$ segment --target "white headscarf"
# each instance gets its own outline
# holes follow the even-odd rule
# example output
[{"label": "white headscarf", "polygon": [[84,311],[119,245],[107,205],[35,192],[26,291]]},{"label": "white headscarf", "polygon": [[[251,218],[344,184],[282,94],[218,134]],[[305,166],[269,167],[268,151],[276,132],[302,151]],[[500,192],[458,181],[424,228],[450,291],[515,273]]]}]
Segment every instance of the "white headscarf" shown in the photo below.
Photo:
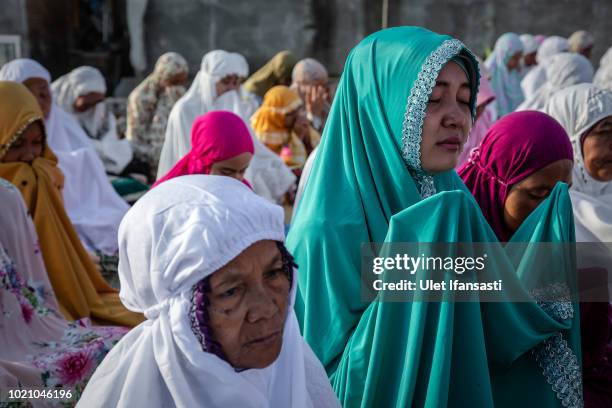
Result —
[{"label": "white headscarf", "polygon": [[496,104],[499,117],[514,111],[519,104],[524,101],[524,97],[520,87],[520,74],[518,69],[509,70],[507,66],[508,61],[516,54],[523,51],[523,45],[517,34],[513,33],[504,33],[496,42],[493,52],[486,60],[485,65],[491,74],[491,78],[490,82],[496,96]]},{"label": "white headscarf", "polygon": [[133,156],[133,151],[128,140],[118,138],[115,117],[106,107],[104,101],[100,102],[86,112],[77,112],[74,108],[74,103],[78,97],[94,92],[105,94],[107,89],[104,78],[97,68],[86,66],[82,66],[59,78],[51,84],[55,102],[66,111],[71,114],[88,133],[92,143],[101,159],[107,172],[119,175],[132,160]]},{"label": "white headscarf", "polygon": [[78,405],[84,407],[233,407],[295,407],[338,406],[325,372],[301,336],[293,307],[297,278],[293,279],[281,353],[273,364],[263,369],[251,369],[238,372],[227,362],[203,350],[191,327],[190,312],[193,286],[229,262],[251,245],[261,240],[284,241],[283,210],[256,195],[242,183],[231,178],[220,176],[195,175],[176,178],[160,185],[143,196],[127,214],[120,227],[120,259],[121,301],[131,310],[143,312],[148,319],[128,333],[109,354],[93,375]]},{"label": "white headscarf", "polygon": [[[251,102],[245,98],[241,91],[229,91],[217,98],[216,93],[216,83],[228,75],[236,75],[240,77],[248,76],[248,65],[246,60],[242,55],[221,50],[216,50],[208,53],[203,57],[200,70],[197,74],[189,90],[174,106],[169,116],[165,139],[161,152],[158,168],[157,179],[162,177],[185,155],[191,150],[191,127],[197,117],[213,110],[228,110],[240,116],[250,129],[249,120],[253,110]],[[279,202],[295,182],[296,178],[279,157],[268,149],[251,132],[255,149],[255,153],[245,176],[251,184],[255,192],[274,202]]]},{"label": "white headscarf", "polygon": [[521,82],[521,88],[526,99],[530,99],[546,81],[546,74],[545,72],[546,60],[557,54],[569,51],[569,44],[567,39],[559,36],[552,36],[545,39],[538,49],[537,51],[536,58],[538,65],[527,73]]},{"label": "white headscarf", "polygon": [[545,108],[545,112],[551,115],[563,126],[570,137],[574,150],[574,158],[575,162],[571,194],[576,222],[577,238],[580,238],[580,229],[586,229],[603,242],[612,242],[612,182],[600,182],[590,176],[584,166],[581,142],[581,137],[596,124],[603,119],[612,115],[612,91],[602,89],[592,84],[580,84],[558,92],[552,97]]},{"label": "white headscarf", "polygon": [[239,104],[239,97],[235,91],[226,92],[218,98],[216,92],[216,83],[225,77],[231,75],[246,77],[248,73],[248,66],[245,59],[238,54],[228,52],[221,50],[216,50],[208,53],[202,58],[201,67],[188,91],[173,107],[168,120],[164,144],[161,151],[158,169],[158,179],[162,177],[186,154],[191,150],[191,128],[194,121],[197,117],[213,110],[220,110],[224,108],[240,115]]},{"label": "white headscarf", "polygon": [[523,53],[526,55],[534,53],[538,50],[539,46],[539,44],[533,35],[529,34],[523,34],[519,37],[523,45]]},{"label": "white headscarf", "polygon": [[560,53],[546,60],[545,70],[547,81],[534,95],[519,106],[516,111],[527,110],[543,110],[550,98],[557,92],[570,86],[582,83],[588,83],[592,82],[594,71],[590,62],[583,56],[579,54],[569,53]]},{"label": "white headscarf", "polygon": [[610,47],[603,56],[600,61],[599,67],[595,75],[594,80],[594,84],[607,89],[612,90],[612,47]]},{"label": "white headscarf", "polygon": [[[45,121],[45,128],[48,144],[58,158],[58,164],[65,177],[64,187],[62,191],[66,210],[84,245],[91,251],[98,250],[108,255],[113,255],[118,249],[117,238],[119,223],[129,208],[127,204],[116,192],[106,177],[104,166],[87,135],[73,117],[53,102],[49,116]],[[29,59],[16,59],[4,65],[0,71],[0,79],[22,83],[30,78],[41,78],[50,83],[51,77],[48,71],[36,61]]]}]

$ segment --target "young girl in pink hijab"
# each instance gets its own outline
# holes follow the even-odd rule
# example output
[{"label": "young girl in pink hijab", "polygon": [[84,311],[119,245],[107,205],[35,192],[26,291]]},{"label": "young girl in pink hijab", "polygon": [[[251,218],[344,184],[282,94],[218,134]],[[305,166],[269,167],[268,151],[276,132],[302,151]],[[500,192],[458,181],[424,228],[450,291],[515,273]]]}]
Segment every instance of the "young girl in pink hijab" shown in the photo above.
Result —
[{"label": "young girl in pink hijab", "polygon": [[184,175],[203,174],[219,175],[232,177],[250,186],[249,182],[244,178],[244,174],[254,154],[254,145],[250,133],[242,119],[234,113],[227,111],[211,111],[197,118],[192,125],[191,136],[192,146],[191,151],[187,154],[163,177],[155,183],[154,187],[167,180]]}]

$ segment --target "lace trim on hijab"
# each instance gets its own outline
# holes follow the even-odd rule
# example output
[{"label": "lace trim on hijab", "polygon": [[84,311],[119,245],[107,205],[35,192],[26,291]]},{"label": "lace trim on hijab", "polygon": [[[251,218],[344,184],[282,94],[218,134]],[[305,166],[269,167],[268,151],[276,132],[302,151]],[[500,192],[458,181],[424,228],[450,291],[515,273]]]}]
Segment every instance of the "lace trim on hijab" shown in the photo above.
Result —
[{"label": "lace trim on hijab", "polygon": [[[552,388],[563,407],[572,408],[579,408],[584,406],[583,397],[582,374],[578,359],[561,333],[557,332],[533,349],[532,353],[543,372],[544,378]],[[569,288],[565,284],[555,283],[544,288],[534,289],[531,293],[537,302],[548,315],[558,321],[570,319],[574,317],[574,309],[570,300]],[[549,302],[548,299],[557,299]]]},{"label": "lace trim on hijab", "polygon": [[[409,95],[405,112],[402,132],[403,158],[416,182],[422,198],[426,198],[436,193],[433,176],[422,169],[421,162],[420,145],[422,138],[422,130],[428,98],[434,88],[437,77],[444,64],[463,50],[471,54],[461,41],[454,39],[445,41],[428,56],[423,64]],[[476,65],[476,75],[479,75],[479,69]],[[471,117],[475,117],[475,105]]]},{"label": "lace trim on hijab", "polygon": [[33,123],[37,121],[43,121],[42,117],[34,116],[26,121],[20,126],[12,137],[4,144],[0,144],[0,158],[4,157],[4,156],[15,142],[20,138],[25,130]]}]

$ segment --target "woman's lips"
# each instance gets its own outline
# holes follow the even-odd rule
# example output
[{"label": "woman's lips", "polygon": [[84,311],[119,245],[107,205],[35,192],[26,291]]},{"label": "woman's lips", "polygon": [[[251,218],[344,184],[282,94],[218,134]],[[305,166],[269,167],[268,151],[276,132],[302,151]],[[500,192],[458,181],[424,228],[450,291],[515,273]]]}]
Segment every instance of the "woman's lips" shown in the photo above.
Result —
[{"label": "woman's lips", "polygon": [[277,331],[273,333],[250,341],[249,341],[244,344],[244,346],[249,347],[266,347],[270,346],[276,342],[281,333],[281,331]]},{"label": "woman's lips", "polygon": [[461,148],[461,139],[458,137],[450,137],[445,139],[435,144],[449,151],[454,152],[459,151]]}]

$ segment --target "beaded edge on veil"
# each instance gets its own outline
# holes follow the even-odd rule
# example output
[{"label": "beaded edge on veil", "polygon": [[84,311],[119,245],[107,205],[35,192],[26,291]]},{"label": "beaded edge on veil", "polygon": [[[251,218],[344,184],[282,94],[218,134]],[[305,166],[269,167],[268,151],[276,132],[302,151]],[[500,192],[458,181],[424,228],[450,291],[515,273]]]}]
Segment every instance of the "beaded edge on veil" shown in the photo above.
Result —
[{"label": "beaded edge on veil", "polygon": [[[563,407],[570,408],[584,408],[582,376],[580,364],[576,356],[561,332],[557,332],[532,350],[532,354],[542,371],[545,379],[550,386]],[[549,316],[558,321],[570,319],[574,317],[574,309],[571,302],[570,291],[566,284],[554,283],[544,288],[531,290],[531,294],[540,306]],[[545,301],[546,297],[553,297],[556,301]]]},{"label": "beaded edge on veil", "polygon": [[[463,50],[476,60],[475,56],[471,52],[462,42],[456,39],[450,39],[445,41],[432,52],[426,59],[419,72],[416,80],[410,92],[407,102],[402,129],[402,156],[416,182],[422,198],[430,197],[436,193],[433,176],[422,169],[421,162],[420,145],[422,137],[422,130],[428,98],[434,88],[436,79],[441,69],[450,59],[458,54]],[[475,64],[476,74],[480,76],[479,64]],[[475,103],[472,112],[472,117],[475,117]],[[477,95],[478,85],[475,90]],[[474,101],[477,96],[473,95]]]}]

